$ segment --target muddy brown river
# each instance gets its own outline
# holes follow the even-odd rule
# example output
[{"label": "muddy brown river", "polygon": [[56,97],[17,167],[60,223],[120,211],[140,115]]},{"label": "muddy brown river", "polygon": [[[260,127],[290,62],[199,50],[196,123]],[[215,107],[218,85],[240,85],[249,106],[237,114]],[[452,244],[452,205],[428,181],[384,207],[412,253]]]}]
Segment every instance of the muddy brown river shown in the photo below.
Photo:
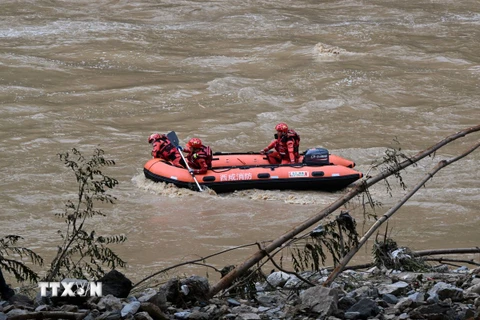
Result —
[{"label": "muddy brown river", "polygon": [[[60,241],[57,231],[65,225],[55,214],[63,211],[65,201],[76,199],[75,178],[59,160],[57,154],[76,148],[86,155],[100,147],[117,165],[104,171],[121,183],[112,192],[118,199],[114,206],[103,208],[108,217],[93,220],[95,230],[103,235],[126,234],[128,241],[114,250],[129,264],[122,272],[135,282],[163,268],[244,244],[272,240],[307,219],[341,196],[342,192],[251,190],[220,195],[191,191],[145,180],[142,167],[150,157],[149,134],[174,130],[183,144],[193,137],[199,137],[215,151],[258,151],[270,143],[276,123],[285,122],[301,135],[301,149],[324,147],[330,152],[355,161],[361,172],[375,174],[371,163],[382,158],[387,148],[398,147],[411,156],[449,135],[480,123],[480,8],[477,1],[285,1],[105,1],[22,1],[4,0],[0,5],[0,204],[1,210],[0,237],[15,233],[24,237],[23,243],[50,262]],[[401,245],[416,250],[479,246],[480,156],[478,151],[441,171],[389,220],[389,234]],[[454,142],[405,172],[403,179],[411,189],[438,161],[456,156],[479,139],[478,132]],[[381,216],[407,192],[391,178],[392,196],[381,183],[371,189],[373,197],[383,205],[374,212]],[[255,251],[255,246],[210,259],[206,262],[219,268],[242,262]],[[364,218],[359,201],[348,205],[362,232],[373,222]],[[181,274],[215,275],[210,268],[189,265],[177,271]],[[371,243],[352,262],[369,261]],[[40,273],[47,271],[45,266],[33,268]]]}]

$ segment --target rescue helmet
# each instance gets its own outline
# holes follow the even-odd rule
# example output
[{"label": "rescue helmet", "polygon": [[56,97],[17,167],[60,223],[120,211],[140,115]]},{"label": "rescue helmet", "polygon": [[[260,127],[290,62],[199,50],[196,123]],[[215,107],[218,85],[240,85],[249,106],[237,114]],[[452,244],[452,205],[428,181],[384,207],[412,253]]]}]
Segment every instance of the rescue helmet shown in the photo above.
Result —
[{"label": "rescue helmet", "polygon": [[189,140],[188,144],[193,148],[201,148],[202,146],[202,141],[198,138],[193,138]]},{"label": "rescue helmet", "polygon": [[156,133],[152,134],[151,134],[148,139],[148,143],[150,143],[150,144],[157,140],[159,140],[161,138],[160,134]]},{"label": "rescue helmet", "polygon": [[280,122],[282,123],[280,123],[275,126],[275,130],[280,132],[285,133],[288,131],[288,127],[286,123]]}]

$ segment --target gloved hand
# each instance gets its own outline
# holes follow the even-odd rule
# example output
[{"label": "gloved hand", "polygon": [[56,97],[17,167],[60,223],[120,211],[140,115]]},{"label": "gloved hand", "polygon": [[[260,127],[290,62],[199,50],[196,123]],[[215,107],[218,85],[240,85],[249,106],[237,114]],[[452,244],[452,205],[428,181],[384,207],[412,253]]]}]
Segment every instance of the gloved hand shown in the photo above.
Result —
[{"label": "gloved hand", "polygon": [[191,175],[195,174],[194,173],[194,170],[190,168],[188,170]]},{"label": "gloved hand", "polygon": [[261,154],[266,154],[267,151],[268,153],[268,149],[266,148],[265,148],[261,150],[260,153]]}]

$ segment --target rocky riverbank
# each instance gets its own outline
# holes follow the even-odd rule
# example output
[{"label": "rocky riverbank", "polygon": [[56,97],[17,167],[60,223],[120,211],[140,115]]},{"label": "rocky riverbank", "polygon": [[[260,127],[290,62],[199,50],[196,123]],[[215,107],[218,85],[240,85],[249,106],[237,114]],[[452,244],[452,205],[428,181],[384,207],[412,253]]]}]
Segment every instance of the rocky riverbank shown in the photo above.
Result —
[{"label": "rocky riverbank", "polygon": [[330,287],[322,287],[322,282],[326,280],[327,272],[314,273],[305,272],[300,275],[311,283],[305,283],[296,276],[282,272],[272,272],[265,282],[256,283],[255,290],[247,300],[232,296],[216,297],[212,299],[205,298],[210,286],[206,278],[195,276],[183,279],[172,279],[157,288],[151,288],[135,293],[131,293],[131,282],[117,271],[112,271],[103,280],[103,297],[78,297],[70,298],[40,297],[40,293],[34,298],[18,293],[6,301],[0,301],[0,320],[53,319],[66,319],[85,320],[102,319],[106,320],[127,319],[145,320],[190,319],[204,320],[213,319],[245,320],[266,319],[300,319],[304,320],[317,319],[386,319],[390,320],[421,319],[480,319],[480,268],[470,269],[464,267],[453,270],[443,266],[430,273],[397,272],[392,270],[381,270],[376,267],[366,271],[344,271]]}]

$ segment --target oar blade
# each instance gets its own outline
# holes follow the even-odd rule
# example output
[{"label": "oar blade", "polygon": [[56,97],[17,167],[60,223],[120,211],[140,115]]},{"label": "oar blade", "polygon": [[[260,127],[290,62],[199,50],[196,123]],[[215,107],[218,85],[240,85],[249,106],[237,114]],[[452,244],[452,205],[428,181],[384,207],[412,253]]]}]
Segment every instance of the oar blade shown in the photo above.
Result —
[{"label": "oar blade", "polygon": [[171,131],[167,133],[167,137],[174,146],[178,149],[179,149],[180,153],[181,156],[186,165],[187,168],[190,174],[194,180],[200,192],[203,192],[204,190],[200,185],[194,174],[188,165],[188,163],[183,154],[181,151],[181,147],[179,145],[179,141],[177,136],[175,132],[173,131]]},{"label": "oar blade", "polygon": [[176,131],[171,131],[167,133],[167,137],[174,146],[178,148],[179,144],[179,140],[175,132]]}]

